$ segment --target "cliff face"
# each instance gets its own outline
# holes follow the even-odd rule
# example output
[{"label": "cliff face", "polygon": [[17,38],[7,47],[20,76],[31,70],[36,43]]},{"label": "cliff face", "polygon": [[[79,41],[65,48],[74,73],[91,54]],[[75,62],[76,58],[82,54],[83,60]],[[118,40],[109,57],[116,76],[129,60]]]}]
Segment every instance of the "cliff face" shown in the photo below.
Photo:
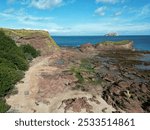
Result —
[{"label": "cliff face", "polygon": [[52,38],[47,31],[39,30],[31,30],[19,29],[21,30],[12,29],[0,28],[0,30],[3,30],[4,31],[6,35],[10,36],[16,43],[18,46],[24,44],[29,44],[31,45],[38,50],[40,50],[41,54],[43,55],[47,54],[51,52],[53,52],[59,49],[58,45],[56,43]]}]

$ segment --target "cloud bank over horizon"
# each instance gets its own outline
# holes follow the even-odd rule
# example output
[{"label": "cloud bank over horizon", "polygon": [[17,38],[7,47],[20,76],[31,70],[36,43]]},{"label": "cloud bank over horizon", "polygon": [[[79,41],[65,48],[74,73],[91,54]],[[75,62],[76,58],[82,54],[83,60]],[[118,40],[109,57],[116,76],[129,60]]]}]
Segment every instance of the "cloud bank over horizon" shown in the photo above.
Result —
[{"label": "cloud bank over horizon", "polygon": [[40,29],[47,30],[53,35],[103,35],[109,32],[116,32],[122,35],[150,35],[150,2],[147,0],[143,0],[142,3],[138,1],[134,0],[85,0],[69,0],[8,0],[6,1],[0,1],[0,19],[1,17],[0,27],[15,28],[20,29],[24,28],[25,29]]}]

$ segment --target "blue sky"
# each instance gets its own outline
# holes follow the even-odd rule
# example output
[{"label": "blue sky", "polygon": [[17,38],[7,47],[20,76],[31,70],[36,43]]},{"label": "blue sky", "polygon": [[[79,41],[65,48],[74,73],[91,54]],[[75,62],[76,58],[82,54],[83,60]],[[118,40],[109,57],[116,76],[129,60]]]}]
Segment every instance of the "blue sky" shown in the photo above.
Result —
[{"label": "blue sky", "polygon": [[150,35],[150,0],[0,0],[0,27],[15,28],[20,29],[24,28],[25,29],[40,29],[47,30],[53,35],[103,35],[110,32],[116,32],[121,35]]}]

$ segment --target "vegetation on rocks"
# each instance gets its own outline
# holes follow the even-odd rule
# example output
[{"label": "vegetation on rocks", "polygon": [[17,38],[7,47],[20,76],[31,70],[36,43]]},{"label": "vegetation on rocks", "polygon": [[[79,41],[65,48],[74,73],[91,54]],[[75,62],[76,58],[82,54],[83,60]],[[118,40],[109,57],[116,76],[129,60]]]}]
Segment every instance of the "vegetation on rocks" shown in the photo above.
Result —
[{"label": "vegetation on rocks", "polygon": [[39,54],[39,52],[35,50],[32,46],[28,45],[24,45],[20,47],[17,46],[13,40],[9,37],[5,35],[3,31],[0,31],[0,112],[6,112],[9,108],[9,107],[6,103],[5,105],[5,101],[3,97],[7,95],[9,91],[13,89],[15,84],[22,78],[23,78],[24,75],[23,71],[27,70],[28,69],[28,65],[29,63],[27,58],[26,55],[29,54],[34,58],[38,56]]},{"label": "vegetation on rocks", "polygon": [[40,55],[40,52],[34,49],[31,45],[27,44],[28,45],[21,45],[20,47],[24,53],[26,58],[29,60],[33,60],[31,59],[35,58]]},{"label": "vegetation on rocks", "polygon": [[[16,38],[16,36],[21,37],[28,37],[26,36],[31,37],[34,33],[35,35],[35,30],[32,30],[18,29],[19,30],[15,29],[1,28],[0,29],[0,30],[5,32],[5,34],[11,37],[15,36]],[[39,34],[44,36],[48,36],[48,35],[46,31],[36,30],[36,34]]]},{"label": "vegetation on rocks", "polygon": [[79,89],[84,90],[88,88],[86,87],[90,84],[91,85],[97,85],[102,83],[102,81],[97,75],[96,71],[95,71],[93,63],[90,62],[93,60],[86,58],[88,59],[82,59],[80,65],[78,66],[73,66],[71,69],[71,73],[72,71],[78,80],[76,87],[73,89]]},{"label": "vegetation on rocks", "polygon": [[130,43],[130,41],[128,40],[123,40],[121,41],[106,41],[102,42],[102,44],[107,45],[124,45]]},{"label": "vegetation on rocks", "polygon": [[22,77],[23,79],[23,72],[19,70],[15,70],[15,69],[3,66],[0,66],[0,97],[5,96],[9,90],[10,90],[14,87],[15,83],[21,79]]}]

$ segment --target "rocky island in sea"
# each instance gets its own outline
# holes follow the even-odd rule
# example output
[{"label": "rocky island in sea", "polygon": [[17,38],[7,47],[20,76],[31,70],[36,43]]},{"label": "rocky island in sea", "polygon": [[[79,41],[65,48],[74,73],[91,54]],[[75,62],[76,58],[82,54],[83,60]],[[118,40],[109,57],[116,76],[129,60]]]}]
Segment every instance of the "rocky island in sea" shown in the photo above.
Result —
[{"label": "rocky island in sea", "polygon": [[22,44],[29,44],[41,51],[41,55],[34,59],[30,63],[29,69],[25,72],[25,76],[14,86],[15,94],[8,94],[5,96],[6,102],[11,108],[6,112],[48,112],[52,113],[83,112],[92,113],[101,112],[105,113],[124,112],[150,112],[150,67],[150,60],[143,60],[145,57],[150,55],[150,51],[138,51],[133,48],[134,41],[126,40],[116,42],[112,41],[107,41],[95,44],[88,43],[75,48],[65,47],[58,47],[54,40],[47,34],[49,32],[32,30],[19,30],[3,29],[2,31],[13,39],[18,46]]},{"label": "rocky island in sea", "polygon": [[105,36],[118,36],[118,33],[114,32],[110,32],[110,33],[105,34]]}]

